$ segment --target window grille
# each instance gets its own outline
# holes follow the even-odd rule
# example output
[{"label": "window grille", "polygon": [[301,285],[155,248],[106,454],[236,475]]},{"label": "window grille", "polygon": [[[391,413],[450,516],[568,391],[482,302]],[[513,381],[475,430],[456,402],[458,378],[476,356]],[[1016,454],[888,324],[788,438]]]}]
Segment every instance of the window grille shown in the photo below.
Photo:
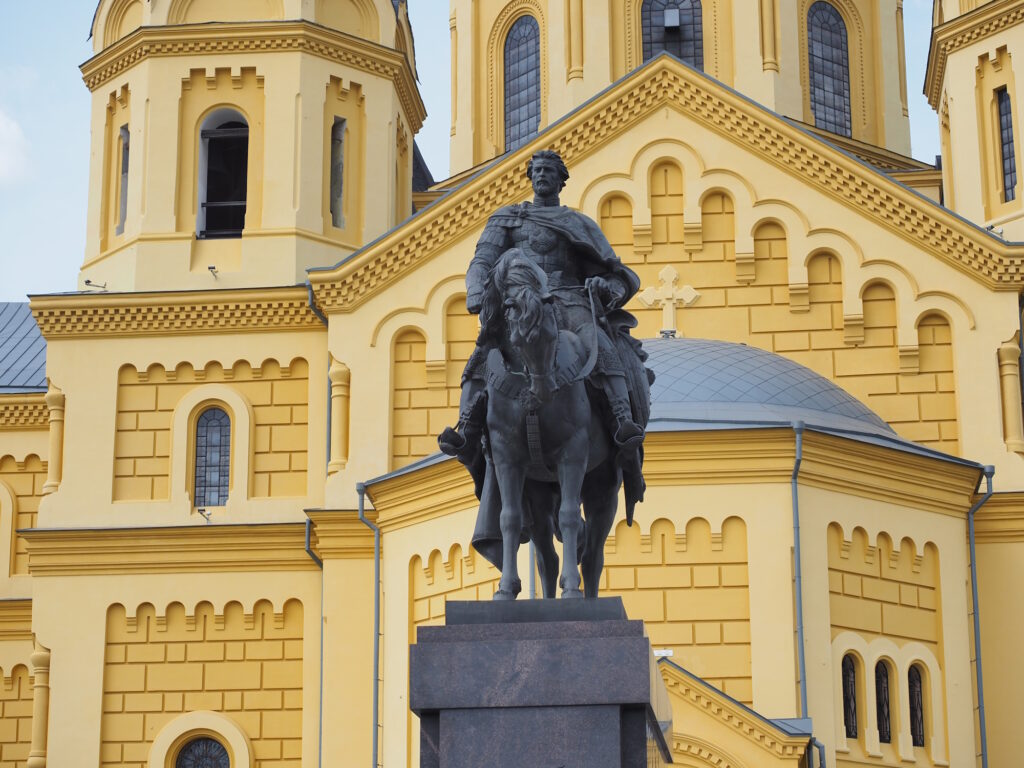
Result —
[{"label": "window grille", "polygon": [[343,195],[343,179],[345,120],[341,118],[335,118],[331,132],[330,165],[330,209],[333,227],[344,228]]},{"label": "window grille", "polygon": [[539,128],[541,99],[540,84],[540,32],[538,22],[532,16],[526,15],[519,18],[512,26],[506,38],[504,48],[504,105],[505,151],[513,150],[524,144],[537,133]]},{"label": "window grille", "polygon": [[1005,87],[996,91],[998,111],[1003,189],[1003,199],[1007,202],[1015,199],[1015,188],[1017,180],[1017,175],[1015,157],[1015,148],[1010,97]]},{"label": "window grille", "polygon": [[230,768],[230,759],[227,751],[224,746],[214,739],[207,737],[201,737],[188,742],[179,752],[175,762],[175,768]]},{"label": "window grille", "polygon": [[700,70],[704,69],[702,9],[701,0],[645,0],[642,6],[641,17],[643,48],[643,57],[646,62],[664,50]]},{"label": "window grille", "polygon": [[843,694],[843,702],[845,731],[847,738],[857,738],[858,733],[857,722],[856,681],[856,664],[852,655],[845,655],[842,661],[841,670]]},{"label": "window grille", "polygon": [[249,130],[247,124],[239,120],[228,120],[215,127],[201,130],[201,139],[205,146],[205,193],[202,203],[204,218],[198,235],[203,238],[222,238],[241,237],[244,226],[246,209]]},{"label": "window grille", "polygon": [[852,136],[852,129],[848,40],[846,26],[836,8],[829,3],[818,0],[809,7],[807,23],[808,33],[809,81],[811,109],[816,127],[846,136]]},{"label": "window grille", "polygon": [[230,420],[224,409],[213,407],[202,412],[197,419],[195,437],[195,484],[194,507],[223,506],[226,502],[229,488],[230,468]]},{"label": "window grille", "polygon": [[876,713],[880,743],[891,743],[891,723],[890,706],[889,671],[886,662],[878,662],[875,667]]},{"label": "window grille", "polygon": [[910,720],[911,732],[913,747],[925,747],[925,733],[922,678],[920,668],[916,664],[911,666],[908,672],[908,687],[910,710]]}]

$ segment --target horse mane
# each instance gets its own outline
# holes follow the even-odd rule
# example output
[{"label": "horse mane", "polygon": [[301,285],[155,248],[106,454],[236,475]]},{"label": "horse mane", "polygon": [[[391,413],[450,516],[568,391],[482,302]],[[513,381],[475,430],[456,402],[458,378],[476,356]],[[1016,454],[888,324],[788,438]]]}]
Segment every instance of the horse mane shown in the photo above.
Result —
[{"label": "horse mane", "polygon": [[481,326],[479,342],[489,341],[503,346],[509,337],[505,303],[506,299],[511,299],[521,310],[521,317],[516,330],[526,328],[534,330],[526,335],[531,339],[539,326],[544,303],[549,302],[551,297],[547,287],[547,275],[521,249],[513,248],[504,252],[491,271],[486,281],[479,315]]}]

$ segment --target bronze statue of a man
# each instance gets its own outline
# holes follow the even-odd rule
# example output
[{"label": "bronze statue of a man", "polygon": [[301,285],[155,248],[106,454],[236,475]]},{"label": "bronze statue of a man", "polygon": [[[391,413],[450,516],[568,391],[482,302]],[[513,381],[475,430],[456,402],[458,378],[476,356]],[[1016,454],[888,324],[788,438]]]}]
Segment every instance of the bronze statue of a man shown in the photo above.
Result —
[{"label": "bronze statue of a man", "polygon": [[[588,381],[603,393],[609,416],[609,429],[620,452],[626,457],[642,443],[649,408],[645,386],[639,403],[634,379],[638,371],[646,376],[640,344],[628,335],[636,320],[622,308],[639,289],[638,276],[621,262],[597,224],[582,213],[561,205],[558,196],[570,175],[560,156],[552,150],[535,152],[526,169],[534,190],[534,201],[499,208],[487,222],[466,275],[468,312],[478,315],[488,278],[502,254],[513,248],[519,249],[545,272],[561,329],[572,331],[597,346],[596,361]],[[483,332],[463,374],[459,421],[455,428],[448,427],[438,438],[441,450],[469,464],[479,449],[483,429],[487,355],[493,343]]]}]

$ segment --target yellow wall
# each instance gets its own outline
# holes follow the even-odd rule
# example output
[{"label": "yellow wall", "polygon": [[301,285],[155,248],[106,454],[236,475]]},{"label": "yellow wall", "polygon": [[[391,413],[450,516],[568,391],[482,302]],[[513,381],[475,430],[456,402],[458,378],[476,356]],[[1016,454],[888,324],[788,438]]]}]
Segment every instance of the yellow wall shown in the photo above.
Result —
[{"label": "yellow wall", "polygon": [[11,523],[12,529],[10,544],[10,564],[9,575],[23,575],[28,573],[28,559],[25,541],[15,532],[19,529],[34,527],[44,484],[47,476],[47,464],[36,455],[30,455],[19,461],[9,455],[0,457],[0,484],[4,485],[13,503],[13,509],[5,507],[0,514],[12,515]]},{"label": "yellow wall", "polygon": [[278,613],[270,603],[259,603],[247,614],[239,603],[229,604],[219,614],[208,604],[199,606],[189,615],[181,604],[172,604],[158,614],[151,605],[140,605],[129,618],[123,605],[113,605],[107,611],[100,765],[146,767],[154,736],[179,713],[194,710],[210,710],[225,713],[239,724],[250,739],[259,765],[286,768],[301,765],[303,661],[303,607],[298,601],[288,601]]},{"label": "yellow wall", "polygon": [[19,768],[24,765],[30,751],[32,722],[32,689],[33,681],[25,666],[14,667],[11,672],[0,677],[0,765],[4,768]]}]

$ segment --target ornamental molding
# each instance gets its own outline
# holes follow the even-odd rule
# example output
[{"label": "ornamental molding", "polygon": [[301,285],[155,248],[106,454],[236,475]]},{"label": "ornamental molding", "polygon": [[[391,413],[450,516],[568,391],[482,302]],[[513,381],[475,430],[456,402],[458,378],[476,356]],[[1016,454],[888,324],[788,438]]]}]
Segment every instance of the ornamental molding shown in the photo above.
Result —
[{"label": "ornamental molding", "polygon": [[546,147],[558,151],[570,167],[602,146],[633,123],[665,107],[671,107],[746,151],[754,150],[770,162],[826,196],[850,208],[994,290],[1018,290],[1024,282],[1024,249],[1001,241],[807,133],[666,56],[660,56],[515,152],[504,156],[426,210],[333,268],[309,271],[319,306],[329,313],[350,312],[480,224],[497,208],[527,197],[530,185],[522,169],[533,152]]},{"label": "ornamental molding", "polygon": [[19,600],[6,600],[0,601],[0,640],[6,641],[11,640],[33,640],[32,625],[32,602],[29,598]]},{"label": "ornamental molding", "polygon": [[42,334],[48,340],[67,338],[160,335],[185,335],[249,331],[310,330],[324,327],[309,305],[305,289],[288,288],[244,291],[209,291],[178,294],[79,294],[63,296],[38,296],[31,299],[30,307]]},{"label": "ornamental molding", "polygon": [[37,394],[19,395],[0,395],[0,431],[5,431],[31,429],[49,429],[49,410],[45,402],[45,393],[41,392]]},{"label": "ornamental molding", "polygon": [[1024,492],[1004,492],[994,494],[977,512],[975,520],[976,541],[980,543],[1024,543]]},{"label": "ornamental molding", "polygon": [[[658,666],[670,696],[675,696],[771,754],[779,758],[800,758],[808,745],[807,736],[792,736],[784,733],[753,710],[735,701],[716,688],[671,663],[661,662]],[[712,748],[707,743],[674,732],[672,736],[673,751],[680,751],[690,755],[700,755],[700,751]],[[719,752],[708,764],[719,766],[738,766]],[[706,760],[712,755],[708,754],[701,757]]]},{"label": "ornamental molding", "polygon": [[394,82],[400,103],[415,134],[422,127],[426,112],[418,91],[414,74],[404,54],[393,49],[303,21],[272,21],[150,27],[140,28],[87,61],[81,68],[85,84],[93,92],[135,64],[147,58],[213,54],[274,52],[297,52],[311,54]]},{"label": "ornamental molding", "polygon": [[926,70],[924,93],[933,109],[939,110],[946,66],[949,55],[994,34],[1024,21],[1024,6],[1017,0],[997,0],[983,5],[938,27],[933,30]]},{"label": "ornamental molding", "polygon": [[278,523],[239,525],[201,525],[159,528],[35,529],[18,531],[29,545],[29,573],[35,576],[174,573],[211,573],[262,571],[310,571],[319,568],[305,552],[305,527],[303,523]]}]

